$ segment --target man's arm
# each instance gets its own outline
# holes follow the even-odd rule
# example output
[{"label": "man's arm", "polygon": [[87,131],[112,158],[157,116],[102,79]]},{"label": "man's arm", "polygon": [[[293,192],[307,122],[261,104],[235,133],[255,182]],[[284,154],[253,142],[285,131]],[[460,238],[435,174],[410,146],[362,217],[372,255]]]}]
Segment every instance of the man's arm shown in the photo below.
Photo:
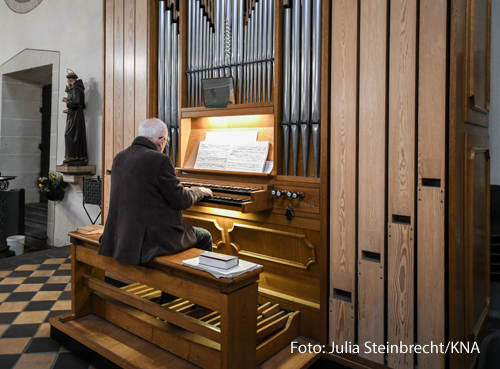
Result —
[{"label": "man's arm", "polygon": [[213,197],[212,191],[210,189],[203,187],[199,187],[185,188],[180,182],[175,173],[175,170],[169,157],[166,157],[161,163],[158,173],[158,188],[164,197],[169,203],[171,207],[177,210],[182,210],[191,207],[194,203],[199,201],[204,197]]}]

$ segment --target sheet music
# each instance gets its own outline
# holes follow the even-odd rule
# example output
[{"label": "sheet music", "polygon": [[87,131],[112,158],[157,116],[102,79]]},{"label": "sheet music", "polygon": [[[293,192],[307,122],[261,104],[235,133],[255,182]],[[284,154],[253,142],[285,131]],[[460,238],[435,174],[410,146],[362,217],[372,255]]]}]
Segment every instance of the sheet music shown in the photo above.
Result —
[{"label": "sheet music", "polygon": [[258,131],[219,131],[217,132],[206,132],[206,136],[205,141],[208,142],[229,142],[233,143],[248,142],[257,142]]},{"label": "sheet music", "polygon": [[262,173],[263,172],[267,157],[269,148],[269,142],[257,141],[259,142],[235,144],[233,145],[226,164],[226,170],[231,171],[254,172]]},{"label": "sheet music", "polygon": [[216,170],[221,170],[247,172],[252,172],[263,173],[269,149],[269,142],[265,141],[231,144],[225,144],[217,142],[213,142],[201,141],[199,147],[197,157],[194,167],[195,169]]},{"label": "sheet music", "polygon": [[199,146],[197,157],[194,167],[195,169],[216,170],[225,170],[228,156],[231,148],[230,144],[217,143],[213,143],[202,141]]}]

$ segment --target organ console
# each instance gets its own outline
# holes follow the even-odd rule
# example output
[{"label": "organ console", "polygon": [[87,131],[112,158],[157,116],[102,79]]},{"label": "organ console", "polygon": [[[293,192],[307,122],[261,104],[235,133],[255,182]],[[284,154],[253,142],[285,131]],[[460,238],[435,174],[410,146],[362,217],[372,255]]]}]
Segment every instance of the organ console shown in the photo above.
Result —
[{"label": "organ console", "polygon": [[233,210],[237,209],[243,213],[249,213],[262,211],[272,209],[273,205],[271,194],[272,185],[260,185],[257,187],[246,187],[243,183],[241,186],[222,184],[198,182],[182,182],[180,183],[186,187],[201,186],[211,189],[214,194],[213,198],[206,197],[198,203],[203,204],[210,207],[212,203],[218,207]]}]

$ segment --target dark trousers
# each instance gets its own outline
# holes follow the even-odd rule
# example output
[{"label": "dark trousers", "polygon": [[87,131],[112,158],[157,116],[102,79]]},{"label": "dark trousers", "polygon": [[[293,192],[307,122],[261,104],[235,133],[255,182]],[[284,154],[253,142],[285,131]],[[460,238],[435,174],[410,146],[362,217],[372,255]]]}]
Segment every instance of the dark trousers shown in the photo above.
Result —
[{"label": "dark trousers", "polygon": [[192,226],[194,227],[192,227],[196,236],[197,241],[197,245],[194,247],[196,248],[207,251],[212,251],[212,238],[210,232],[203,228]]},{"label": "dark trousers", "polygon": [[[196,246],[193,247],[207,251],[212,251],[212,238],[210,232],[202,228],[192,226],[193,229],[196,236],[197,242]],[[162,292],[160,299],[160,304],[168,303],[178,298],[174,296],[163,292]]]}]

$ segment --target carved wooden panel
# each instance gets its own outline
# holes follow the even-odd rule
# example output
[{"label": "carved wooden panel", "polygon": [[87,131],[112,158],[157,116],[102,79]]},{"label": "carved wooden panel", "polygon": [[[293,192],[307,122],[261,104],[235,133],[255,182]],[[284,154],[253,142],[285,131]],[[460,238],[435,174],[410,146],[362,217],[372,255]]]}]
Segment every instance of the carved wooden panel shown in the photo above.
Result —
[{"label": "carved wooden panel", "polygon": [[184,214],[183,217],[190,225],[203,228],[207,230],[211,233],[212,237],[212,241],[214,249],[222,250],[227,243],[224,234],[225,236],[224,228],[220,225],[218,223],[217,219],[210,218],[206,217],[197,216]]},{"label": "carved wooden panel", "polygon": [[465,321],[466,337],[472,342],[477,340],[480,332],[484,327],[489,309],[490,290],[489,285],[490,262],[489,253],[489,187],[490,182],[489,175],[489,151],[487,146],[474,146],[477,141],[477,136],[465,134],[465,165],[464,230],[465,252],[464,262],[465,298]]},{"label": "carved wooden panel", "polygon": [[239,255],[253,258],[265,261],[274,264],[280,264],[295,268],[307,270],[313,264],[317,264],[317,255],[316,246],[309,241],[306,235],[292,232],[238,223],[234,223],[233,228],[228,231],[230,239],[230,244]]},{"label": "carved wooden panel", "polygon": [[466,25],[466,80],[467,104],[466,121],[470,123],[488,127],[490,80],[491,20],[491,0],[467,0]]}]

